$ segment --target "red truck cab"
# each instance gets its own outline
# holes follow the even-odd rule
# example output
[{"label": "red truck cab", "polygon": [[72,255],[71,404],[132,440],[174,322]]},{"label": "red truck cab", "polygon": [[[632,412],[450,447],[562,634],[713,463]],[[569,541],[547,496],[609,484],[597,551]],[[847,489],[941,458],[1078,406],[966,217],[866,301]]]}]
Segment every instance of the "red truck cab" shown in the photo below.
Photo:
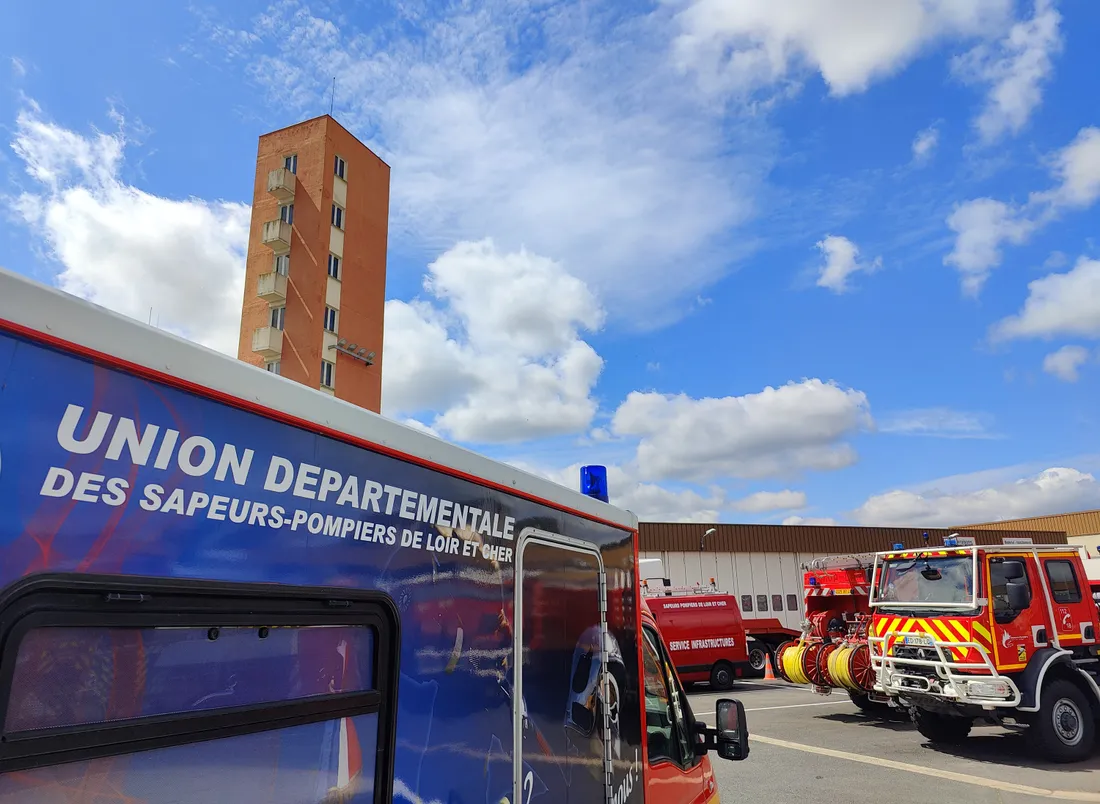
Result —
[{"label": "red truck cab", "polygon": [[966,548],[945,544],[944,548],[889,551],[876,558],[876,582],[870,602],[874,612],[870,638],[871,656],[877,679],[874,687],[911,710],[920,733],[933,742],[956,742],[965,737],[978,717],[1012,726],[1023,725],[1034,754],[1058,762],[1079,761],[1091,755],[1096,741],[1096,724],[1100,716],[1100,619],[1080,553],[1067,545],[988,545]]},{"label": "red truck cab", "polygon": [[[678,804],[685,802],[704,804],[718,804],[720,799],[712,765],[707,754],[706,736],[696,724],[696,716],[674,667],[656,619],[643,596],[640,607],[642,629],[641,650],[642,654],[644,713],[646,727],[645,752],[645,801],[660,804]],[[748,752],[747,737],[740,747],[742,756],[727,758],[743,758]],[[736,704],[743,725],[744,711],[740,704]],[[719,705],[736,703],[731,701],[720,701]],[[703,718],[711,713],[699,713]]]}]

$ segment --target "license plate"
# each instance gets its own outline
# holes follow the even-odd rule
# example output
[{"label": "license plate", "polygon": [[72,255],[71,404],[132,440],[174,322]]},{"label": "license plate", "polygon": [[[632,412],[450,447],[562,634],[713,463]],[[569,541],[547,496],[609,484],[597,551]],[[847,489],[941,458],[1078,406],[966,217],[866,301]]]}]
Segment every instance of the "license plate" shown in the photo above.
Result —
[{"label": "license plate", "polygon": [[926,634],[907,634],[903,636],[903,644],[908,645],[912,645],[926,647],[934,647],[934,641],[932,637]]}]

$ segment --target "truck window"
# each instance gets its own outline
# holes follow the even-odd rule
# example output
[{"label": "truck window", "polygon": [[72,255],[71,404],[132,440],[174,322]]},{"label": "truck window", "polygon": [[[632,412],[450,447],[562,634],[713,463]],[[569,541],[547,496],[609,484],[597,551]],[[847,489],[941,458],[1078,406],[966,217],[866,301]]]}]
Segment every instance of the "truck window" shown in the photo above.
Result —
[{"label": "truck window", "polygon": [[763,594],[758,594],[756,599],[757,607],[758,611],[763,612],[768,611],[768,599],[767,595]]},{"label": "truck window", "polygon": [[741,608],[743,612],[753,612],[753,600],[752,595],[746,594],[741,596]]},{"label": "truck window", "polygon": [[[137,579],[68,578],[56,576],[47,583],[32,581],[10,594],[0,617],[0,644],[5,645],[0,668],[0,800],[27,801],[57,785],[58,774],[84,779],[110,774],[119,790],[151,801],[248,800],[258,788],[273,802],[311,800],[317,786],[375,797],[391,791],[397,615],[379,594],[328,590]],[[99,802],[96,786],[74,790],[73,804]],[[286,758],[311,752],[323,758],[305,771]],[[128,754],[123,764],[111,758]]]},{"label": "truck window", "polygon": [[772,608],[774,611],[781,612],[783,611],[783,596],[780,594],[772,594]]},{"label": "truck window", "polygon": [[682,692],[674,696],[677,689],[667,662],[663,660],[658,639],[645,627],[643,643],[643,660],[646,725],[649,765],[668,760],[683,768],[696,764],[694,753],[683,710],[678,702],[684,700]]},{"label": "truck window", "polygon": [[796,594],[787,594],[786,598],[787,602],[787,609],[790,611],[798,611],[799,607],[798,598]]},{"label": "truck window", "polygon": [[1053,559],[1045,562],[1045,569],[1050,586],[1054,602],[1062,604],[1079,603],[1082,599],[1081,592],[1073,565],[1069,560]]}]

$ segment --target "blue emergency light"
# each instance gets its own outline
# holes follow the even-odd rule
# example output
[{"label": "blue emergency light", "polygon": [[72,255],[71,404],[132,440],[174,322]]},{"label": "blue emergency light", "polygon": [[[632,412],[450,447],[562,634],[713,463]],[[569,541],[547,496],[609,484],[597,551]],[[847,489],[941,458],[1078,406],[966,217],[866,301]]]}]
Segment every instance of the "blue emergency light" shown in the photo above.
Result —
[{"label": "blue emergency light", "polygon": [[580,467],[580,475],[581,493],[607,503],[609,503],[606,467],[601,465],[588,465]]},{"label": "blue emergency light", "polygon": [[944,541],[944,545],[948,547],[953,547],[957,546],[958,542],[957,543],[957,538],[953,536],[948,536],[950,537],[945,537]]},{"label": "blue emergency light", "polygon": [[902,550],[904,547],[903,543],[894,543],[893,548],[895,550]]}]

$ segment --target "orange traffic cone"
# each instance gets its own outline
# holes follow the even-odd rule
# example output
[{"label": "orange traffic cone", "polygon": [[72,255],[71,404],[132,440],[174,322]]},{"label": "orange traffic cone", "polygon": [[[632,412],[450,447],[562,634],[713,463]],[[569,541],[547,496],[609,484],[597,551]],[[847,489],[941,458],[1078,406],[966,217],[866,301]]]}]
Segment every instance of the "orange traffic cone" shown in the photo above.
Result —
[{"label": "orange traffic cone", "polygon": [[770,652],[766,654],[766,666],[764,680],[777,680],[773,668],[771,656]]}]

